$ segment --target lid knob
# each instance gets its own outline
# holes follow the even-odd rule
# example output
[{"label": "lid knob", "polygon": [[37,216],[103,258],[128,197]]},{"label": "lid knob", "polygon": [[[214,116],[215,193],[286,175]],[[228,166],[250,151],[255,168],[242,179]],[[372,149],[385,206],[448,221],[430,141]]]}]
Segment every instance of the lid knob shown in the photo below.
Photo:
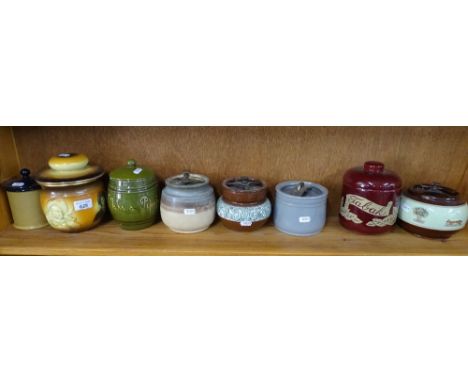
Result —
[{"label": "lid knob", "polygon": [[128,159],[127,166],[127,167],[131,168],[135,168],[136,166],[136,161],[132,159],[130,159],[129,161]]},{"label": "lid knob", "polygon": [[20,170],[20,174],[21,174],[23,178],[25,178],[29,177],[30,173],[31,173],[29,169],[25,168],[24,168]]},{"label": "lid knob", "polygon": [[380,162],[376,161],[368,161],[364,163],[364,171],[367,173],[382,173],[384,170],[384,164]]}]

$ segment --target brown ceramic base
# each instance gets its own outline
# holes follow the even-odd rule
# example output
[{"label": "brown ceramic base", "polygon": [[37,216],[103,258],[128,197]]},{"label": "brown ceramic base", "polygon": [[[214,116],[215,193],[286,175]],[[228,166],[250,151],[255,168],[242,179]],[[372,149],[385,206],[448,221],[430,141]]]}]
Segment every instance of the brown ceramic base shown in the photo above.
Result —
[{"label": "brown ceramic base", "polygon": [[235,222],[221,218],[220,219],[225,227],[233,230],[247,232],[254,231],[262,227],[268,220],[269,219],[265,219],[260,221],[253,222],[251,226],[241,226],[239,222]]},{"label": "brown ceramic base", "polygon": [[441,231],[428,229],[416,226],[403,221],[400,219],[398,219],[397,224],[403,228],[407,231],[415,235],[428,238],[435,239],[447,239],[460,230],[454,231]]}]

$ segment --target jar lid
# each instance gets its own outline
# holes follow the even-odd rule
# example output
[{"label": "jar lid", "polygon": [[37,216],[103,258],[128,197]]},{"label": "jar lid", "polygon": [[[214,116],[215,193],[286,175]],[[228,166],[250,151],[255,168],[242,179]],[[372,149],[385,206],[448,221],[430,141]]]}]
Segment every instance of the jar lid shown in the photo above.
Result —
[{"label": "jar lid", "polygon": [[41,189],[41,188],[30,175],[30,170],[26,168],[20,169],[21,178],[10,180],[4,183],[3,188],[8,192],[24,192],[37,190]]},{"label": "jar lid", "polygon": [[263,203],[266,197],[267,185],[263,180],[245,176],[237,177],[225,179],[222,184],[222,195],[225,200],[229,202],[245,204],[256,203]]},{"label": "jar lid", "polygon": [[411,187],[404,193],[406,196],[416,200],[431,204],[445,206],[456,206],[465,204],[465,201],[461,199],[459,194],[457,191],[434,182],[430,184],[417,184]]},{"label": "jar lid", "polygon": [[165,182],[166,186],[182,189],[192,189],[201,187],[205,186],[209,184],[209,178],[203,175],[187,172],[183,172],[183,173],[166,179]]},{"label": "jar lid", "polygon": [[131,159],[127,161],[127,166],[121,167],[114,170],[109,174],[109,187],[116,189],[135,189],[152,187],[156,182],[156,177],[154,172],[150,168],[138,166],[135,160]]},{"label": "jar lid", "polygon": [[393,191],[401,189],[401,180],[397,174],[392,171],[385,169],[383,162],[373,161],[366,161],[363,166],[353,168],[346,171],[343,178],[343,182],[346,186],[369,190],[386,191]]},{"label": "jar lid", "polygon": [[281,183],[277,186],[277,190],[289,196],[295,197],[301,199],[315,198],[323,196],[329,194],[326,188],[318,184],[306,181],[291,181]]},{"label": "jar lid", "polygon": [[37,183],[44,187],[62,187],[82,185],[90,183],[100,178],[104,175],[104,171],[99,166],[88,163],[88,158],[85,154],[65,153],[61,153],[49,159],[49,167],[40,171],[36,179]]}]

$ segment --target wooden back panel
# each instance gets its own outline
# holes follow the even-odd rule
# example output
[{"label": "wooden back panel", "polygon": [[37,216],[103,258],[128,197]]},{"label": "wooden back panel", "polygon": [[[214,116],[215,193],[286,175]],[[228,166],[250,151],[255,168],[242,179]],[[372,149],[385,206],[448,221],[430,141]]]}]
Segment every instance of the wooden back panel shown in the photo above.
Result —
[{"label": "wooden back panel", "polygon": [[415,183],[436,181],[460,191],[468,198],[468,127],[463,127],[14,127],[14,132],[21,165],[36,171],[45,166],[49,157],[63,151],[82,152],[108,170],[124,165],[129,158],[135,159],[142,165],[151,166],[162,179],[186,169],[208,175],[217,190],[224,178],[237,175],[248,175],[263,178],[273,191],[275,183],[288,179],[306,179],[321,183],[329,189],[329,214],[337,214],[343,174],[348,168],[362,164],[367,160],[379,160],[402,177],[405,187]]},{"label": "wooden back panel", "polygon": [[[18,175],[19,168],[18,157],[12,132],[11,128],[7,127],[0,127],[0,182]],[[11,215],[5,193],[0,187],[0,230],[9,225],[11,221]]]}]

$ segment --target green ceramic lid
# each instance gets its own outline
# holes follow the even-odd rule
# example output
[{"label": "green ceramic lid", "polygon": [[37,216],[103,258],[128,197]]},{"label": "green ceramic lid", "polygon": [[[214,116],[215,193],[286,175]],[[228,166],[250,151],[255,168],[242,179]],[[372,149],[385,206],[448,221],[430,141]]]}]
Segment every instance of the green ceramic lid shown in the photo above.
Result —
[{"label": "green ceramic lid", "polygon": [[112,171],[109,176],[109,188],[116,190],[138,190],[153,187],[156,183],[156,177],[153,171],[146,167],[137,166],[136,160],[129,159],[127,165],[128,166],[118,168]]}]

